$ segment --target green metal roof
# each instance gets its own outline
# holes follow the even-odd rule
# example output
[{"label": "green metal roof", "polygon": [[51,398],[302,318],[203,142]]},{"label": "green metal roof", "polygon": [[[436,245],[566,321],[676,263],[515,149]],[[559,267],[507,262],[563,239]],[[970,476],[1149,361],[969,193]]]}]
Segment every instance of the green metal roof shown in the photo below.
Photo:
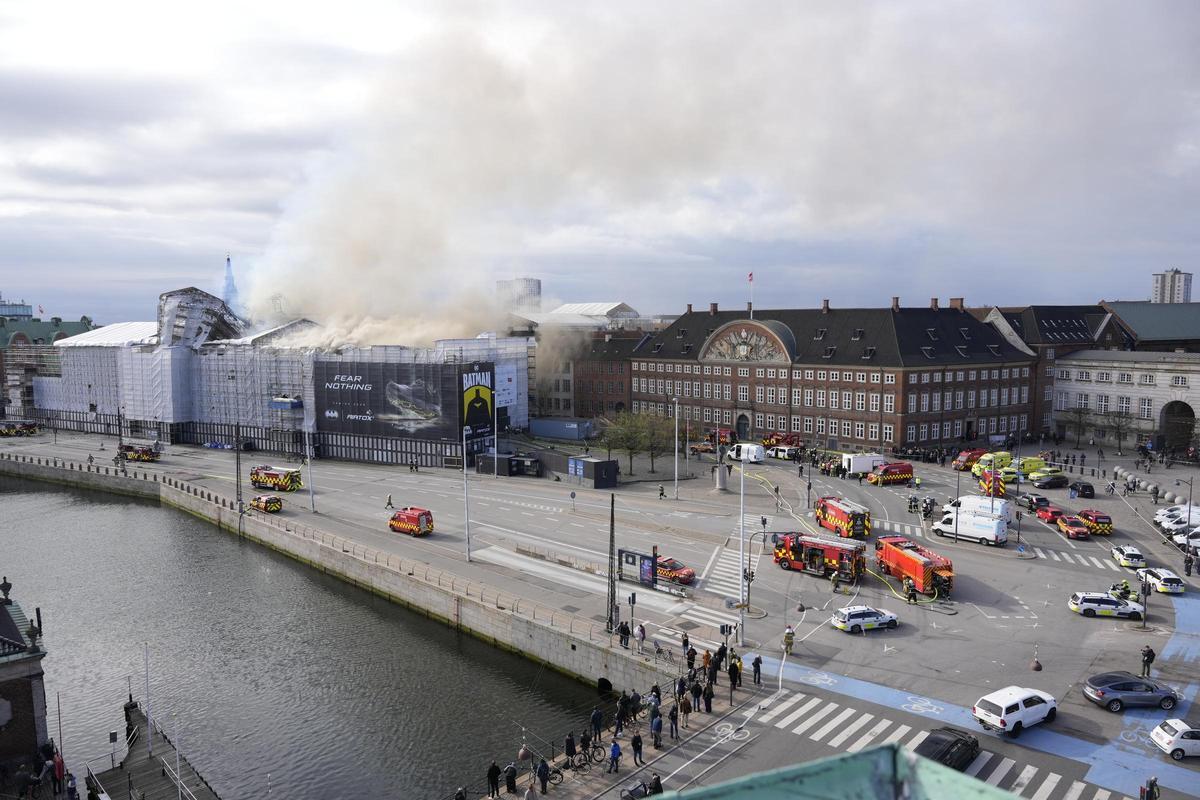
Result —
[{"label": "green metal roof", "polygon": [[1200,339],[1200,303],[1154,303],[1142,301],[1115,301],[1101,304],[1115,315],[1133,332],[1137,341],[1167,341]]},{"label": "green metal roof", "polygon": [[[29,344],[51,344],[58,339],[74,336],[91,330],[96,327],[88,317],[84,316],[80,320],[72,321],[55,318],[44,320],[38,318],[28,319],[0,318],[0,351],[14,344],[24,344],[27,338]],[[23,333],[24,339],[16,337]]]},{"label": "green metal roof", "polygon": [[844,798],[891,800],[900,797],[916,800],[1011,800],[1011,794],[912,753],[895,743],[751,775],[710,786],[677,792],[668,790],[662,797],[669,798],[740,800],[780,800]]}]

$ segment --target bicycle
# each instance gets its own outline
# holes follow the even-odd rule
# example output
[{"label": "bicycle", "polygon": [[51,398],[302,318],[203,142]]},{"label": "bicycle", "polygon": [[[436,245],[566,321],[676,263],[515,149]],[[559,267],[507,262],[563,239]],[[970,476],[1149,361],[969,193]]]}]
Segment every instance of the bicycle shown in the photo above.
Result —
[{"label": "bicycle", "polygon": [[655,659],[662,658],[669,664],[675,664],[675,659],[670,648],[663,648],[657,640],[654,641]]}]

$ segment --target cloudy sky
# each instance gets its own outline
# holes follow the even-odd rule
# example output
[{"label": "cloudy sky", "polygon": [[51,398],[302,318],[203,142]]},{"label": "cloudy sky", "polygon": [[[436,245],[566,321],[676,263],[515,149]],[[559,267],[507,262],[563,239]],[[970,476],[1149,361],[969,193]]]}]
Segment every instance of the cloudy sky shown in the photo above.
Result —
[{"label": "cloudy sky", "polygon": [[0,292],[45,306],[46,313],[111,321],[152,318],[158,292],[188,285],[219,291],[224,255],[231,253],[252,312],[266,316],[277,307],[348,325],[400,316],[465,318],[487,303],[493,278],[527,275],[543,278],[545,293],[564,301],[622,300],[645,312],[678,312],[686,302],[744,305],[751,270],[758,306],[883,305],[895,294],[915,304],[961,294],[971,305],[1149,297],[1150,273],[1171,267],[1200,271],[1200,5],[1193,2],[609,3],[415,3],[349,0],[329,4],[216,0],[180,12],[174,3],[0,0]]}]

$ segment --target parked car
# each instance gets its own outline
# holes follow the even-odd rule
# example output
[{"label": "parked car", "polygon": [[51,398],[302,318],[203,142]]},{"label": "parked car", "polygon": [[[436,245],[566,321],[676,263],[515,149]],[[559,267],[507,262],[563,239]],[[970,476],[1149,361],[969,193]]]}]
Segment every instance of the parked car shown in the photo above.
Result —
[{"label": "parked car", "polygon": [[896,614],[885,609],[878,609],[863,605],[843,607],[835,611],[829,622],[833,627],[852,633],[860,633],[868,629],[885,628],[894,629],[898,624],[898,618]]},{"label": "parked car", "polygon": [[[1158,522],[1169,517],[1176,517],[1187,513],[1189,506],[1185,504],[1183,505],[1174,505],[1157,510],[1154,515],[1154,520]],[[1200,517],[1200,506],[1191,506],[1192,514]]]},{"label": "parked car", "polygon": [[716,447],[710,442],[701,442],[690,445],[689,449],[692,455],[696,455],[704,453],[712,453],[716,451]]},{"label": "parked car", "polygon": [[1169,569],[1161,568],[1144,568],[1136,571],[1136,575],[1140,582],[1148,582],[1155,591],[1166,593],[1181,593],[1185,591],[1185,585],[1181,578]]},{"label": "parked car", "polygon": [[1087,539],[1091,537],[1088,529],[1082,520],[1076,516],[1060,516],[1057,521],[1057,525],[1060,531],[1066,535],[1069,539]]},{"label": "parked car", "polygon": [[1114,560],[1122,566],[1135,569],[1145,567],[1146,565],[1145,559],[1138,548],[1132,545],[1118,545],[1111,548],[1111,554]]},{"label": "parked car", "polygon": [[1018,496],[1017,500],[1018,504],[1024,506],[1029,510],[1035,512],[1039,509],[1049,505],[1049,499],[1043,495],[1027,492]]},{"label": "parked car", "polygon": [[1063,475],[1061,468],[1050,466],[1045,466],[1030,473],[1029,478],[1035,481],[1052,476]]},{"label": "parked car", "polygon": [[1048,505],[1039,508],[1036,513],[1037,517],[1041,520],[1050,524],[1056,524],[1058,518],[1064,514],[1063,510],[1053,505]]},{"label": "parked car", "polygon": [[1170,516],[1158,521],[1159,527],[1165,532],[1169,534],[1176,534],[1191,530],[1200,524],[1200,512],[1193,511],[1190,515],[1184,514],[1176,516]]},{"label": "parked car", "polygon": [[1077,496],[1081,498],[1095,498],[1095,493],[1094,486],[1090,483],[1082,481],[1076,481],[1069,484],[1068,488],[1076,492]]},{"label": "parked car", "polygon": [[968,732],[952,727],[941,727],[931,730],[926,737],[914,750],[916,754],[935,761],[958,771],[964,771],[979,754],[980,746],[977,738]]},{"label": "parked car", "polygon": [[1019,736],[1023,729],[1041,722],[1051,722],[1056,718],[1057,706],[1055,698],[1049,694],[1036,689],[1019,687],[1014,685],[993,691],[977,700],[972,709],[972,715],[983,728],[1001,733],[1006,733],[1015,738]]},{"label": "parked car", "polygon": [[1176,707],[1182,696],[1174,689],[1146,678],[1135,676],[1129,672],[1119,671],[1099,674],[1088,678],[1083,687],[1083,693],[1086,698],[1112,712],[1119,712],[1127,706],[1155,706],[1168,711]]},{"label": "parked car", "polygon": [[793,460],[799,448],[787,446],[775,446],[768,449],[766,452],[767,457],[778,459]]},{"label": "parked car", "polygon": [[1159,724],[1151,733],[1151,740],[1165,753],[1169,754],[1175,761],[1180,761],[1186,756],[1200,756],[1200,727],[1193,726],[1181,719],[1170,719]]},{"label": "parked car", "polygon": [[1068,600],[1068,608],[1073,611],[1089,618],[1100,616],[1121,617],[1133,620],[1141,619],[1145,609],[1141,604],[1120,598],[1109,592],[1074,592]]},{"label": "parked car", "polygon": [[1200,527],[1186,532],[1176,534],[1172,537],[1172,541],[1180,548],[1186,550],[1190,547],[1200,545]]},{"label": "parked car", "polygon": [[1033,487],[1040,489],[1062,488],[1068,486],[1069,480],[1065,475],[1058,474],[1046,476],[1033,480]]}]

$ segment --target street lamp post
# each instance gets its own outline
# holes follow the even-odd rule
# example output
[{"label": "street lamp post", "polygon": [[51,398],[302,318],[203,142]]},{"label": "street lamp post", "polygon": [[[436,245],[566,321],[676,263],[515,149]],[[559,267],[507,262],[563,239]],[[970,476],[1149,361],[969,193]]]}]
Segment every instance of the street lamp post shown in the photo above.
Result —
[{"label": "street lamp post", "polygon": [[[954,517],[954,540],[956,544],[958,541],[959,512],[961,511],[961,504],[956,511]],[[954,502],[958,502],[960,495],[961,470],[956,470],[956,485],[955,498]]]},{"label": "street lamp post", "polygon": [[677,397],[672,399],[674,407],[674,481],[673,500],[679,500],[678,469],[679,441],[678,418],[679,420],[679,402]]},{"label": "street lamp post", "polygon": [[[739,465],[740,482],[739,499],[739,562],[743,564],[745,560],[744,491],[744,477],[745,473],[744,466],[745,462],[743,460]],[[739,609],[738,642],[739,647],[744,646],[745,608],[747,592],[746,579],[747,575],[743,574],[740,588]]]},{"label": "street lamp post", "polygon": [[1188,506],[1186,518],[1186,526],[1185,531],[1190,532],[1191,530],[1191,519],[1192,501],[1194,477],[1190,478],[1184,479],[1176,479],[1175,484],[1178,486],[1185,482],[1189,487],[1188,502]]},{"label": "street lamp post", "polygon": [[464,426],[462,433],[462,461],[464,504],[464,523],[466,550],[466,558],[467,562],[471,562],[471,549],[470,530],[469,507],[469,496],[467,466],[467,437],[471,430],[470,426]]}]

